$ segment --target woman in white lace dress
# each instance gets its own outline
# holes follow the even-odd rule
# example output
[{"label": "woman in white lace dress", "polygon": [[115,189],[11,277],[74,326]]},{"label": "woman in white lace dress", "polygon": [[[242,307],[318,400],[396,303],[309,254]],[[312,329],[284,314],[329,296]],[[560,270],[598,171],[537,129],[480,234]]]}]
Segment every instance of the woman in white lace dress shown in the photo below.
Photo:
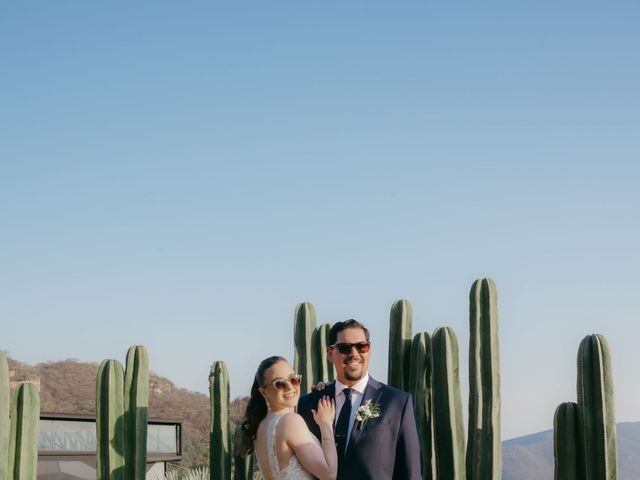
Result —
[{"label": "woman in white lace dress", "polygon": [[289,363],[283,358],[274,356],[263,360],[258,368],[251,391],[251,396],[242,425],[242,447],[246,453],[255,452],[261,470],[266,480],[335,480],[337,476],[337,456],[333,430],[333,423],[335,416],[335,405],[333,399],[326,397],[320,400],[317,410],[313,412],[314,419],[321,431],[321,442],[310,432],[304,420],[294,411],[300,395],[300,375],[296,375]]}]

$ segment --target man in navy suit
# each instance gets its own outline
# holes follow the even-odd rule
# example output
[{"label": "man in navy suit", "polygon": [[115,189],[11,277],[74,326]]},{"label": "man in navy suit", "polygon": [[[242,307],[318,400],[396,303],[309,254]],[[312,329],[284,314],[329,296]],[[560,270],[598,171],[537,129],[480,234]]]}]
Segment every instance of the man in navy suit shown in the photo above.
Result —
[{"label": "man in navy suit", "polygon": [[[320,431],[312,416],[311,409],[317,409],[318,401],[322,396],[329,395],[334,397],[336,402],[336,414],[335,437],[338,450],[338,480],[421,480],[420,448],[411,395],[376,381],[367,373],[371,352],[368,329],[354,319],[336,323],[329,332],[327,354],[336,369],[337,380],[321,391],[314,391],[300,398],[297,412],[303,416],[310,430],[320,439]],[[362,410],[368,410],[373,414],[368,414]]]}]

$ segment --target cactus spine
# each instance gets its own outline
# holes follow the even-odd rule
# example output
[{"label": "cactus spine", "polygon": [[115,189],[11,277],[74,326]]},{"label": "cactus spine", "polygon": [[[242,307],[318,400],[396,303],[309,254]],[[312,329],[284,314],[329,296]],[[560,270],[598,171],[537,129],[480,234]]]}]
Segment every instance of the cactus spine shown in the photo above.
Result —
[{"label": "cactus spine", "polygon": [[9,446],[10,432],[10,416],[9,418],[10,402],[9,373],[8,364],[5,353],[0,350],[0,480],[6,480],[8,473]]},{"label": "cactus spine", "polygon": [[570,402],[559,404],[554,416],[554,434],[555,480],[581,480],[584,476],[581,469],[581,461],[579,453],[580,444],[579,440],[578,423],[578,407],[576,403]]},{"label": "cactus spine", "polygon": [[432,359],[433,391],[432,395],[434,446],[436,454],[436,467],[438,480],[463,480],[465,476],[465,464],[464,451],[465,445],[459,375],[459,354],[457,338],[454,331],[448,327],[440,327],[432,334]]},{"label": "cactus spine", "polygon": [[433,448],[431,423],[432,419],[431,410],[431,341],[428,333],[424,332],[415,335],[412,342],[409,382],[409,391],[413,396],[420,443],[423,461],[423,469],[422,476],[423,480],[431,480],[433,476],[432,467],[432,448]]},{"label": "cactus spine", "polygon": [[303,375],[301,385],[301,395],[310,392],[312,386],[315,382],[316,362],[316,355],[314,355],[313,347],[314,343],[313,338],[316,325],[316,316],[315,309],[312,304],[307,302],[297,304],[295,311],[294,340],[294,370],[298,373]]},{"label": "cactus spine", "polygon": [[125,476],[126,480],[144,480],[146,475],[147,439],[147,428],[149,385],[149,367],[147,350],[142,346],[131,346],[127,352],[124,391],[124,408],[125,412],[124,421]]},{"label": "cactus spine", "polygon": [[316,357],[316,363],[317,369],[314,378],[314,382],[324,381],[325,382],[333,381],[335,378],[335,372],[333,364],[329,362],[327,357],[328,335],[332,324],[326,323],[317,327],[313,337],[314,339],[314,349]]},{"label": "cactus spine", "polygon": [[96,468],[98,480],[124,480],[124,414],[123,391],[123,367],[117,360],[104,360],[99,366],[97,375],[96,396],[96,435],[97,445]]},{"label": "cactus spine", "polygon": [[410,363],[410,356],[412,337],[412,308],[411,303],[407,300],[399,299],[392,305],[390,315],[389,351],[388,360],[388,384],[401,390],[408,390]]},{"label": "cactus spine", "polygon": [[500,480],[502,467],[500,417],[500,385],[497,290],[493,280],[486,278],[475,281],[470,291],[470,336],[469,359],[469,415],[468,442],[466,456],[467,476],[469,480]]},{"label": "cactus spine", "polygon": [[226,365],[223,361],[215,361],[211,368],[209,378],[211,409],[210,444],[210,475],[211,480],[230,480],[231,476],[231,437],[229,417],[229,406],[230,398],[228,373]]},{"label": "cactus spine", "polygon": [[614,410],[614,395],[610,353],[608,343],[602,335],[588,335],[581,342],[578,353],[578,379],[577,383],[578,403],[578,412],[581,446],[581,455],[585,463],[585,480],[609,480],[617,478],[616,437],[616,430]]},{"label": "cactus spine", "polygon": [[12,480],[36,480],[37,472],[38,442],[38,434],[40,410],[40,402],[38,390],[34,385],[25,383],[18,386],[14,394],[11,416],[8,469],[9,473],[8,478]]}]

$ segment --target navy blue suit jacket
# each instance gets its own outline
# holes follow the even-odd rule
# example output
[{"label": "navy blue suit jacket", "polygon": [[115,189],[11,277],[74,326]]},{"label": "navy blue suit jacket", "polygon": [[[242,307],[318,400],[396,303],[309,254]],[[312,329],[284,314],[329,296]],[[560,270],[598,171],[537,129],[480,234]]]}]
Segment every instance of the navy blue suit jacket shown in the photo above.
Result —
[{"label": "navy blue suit jacket", "polygon": [[[381,383],[370,377],[363,396],[362,405],[369,399],[380,407],[381,416],[367,421],[362,429],[359,429],[357,419],[352,430],[343,462],[338,473],[338,480],[421,480],[421,465],[419,440],[411,395]],[[323,391],[310,393],[300,398],[297,411],[305,420],[311,432],[320,439],[320,430],[313,418],[311,409],[316,409],[320,397],[327,395],[335,398],[335,383],[331,383]]]}]

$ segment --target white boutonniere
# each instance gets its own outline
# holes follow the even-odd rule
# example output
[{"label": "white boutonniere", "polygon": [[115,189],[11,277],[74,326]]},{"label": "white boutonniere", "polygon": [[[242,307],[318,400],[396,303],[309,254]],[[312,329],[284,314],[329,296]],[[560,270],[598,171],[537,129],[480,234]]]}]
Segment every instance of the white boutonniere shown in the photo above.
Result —
[{"label": "white boutonniere", "polygon": [[362,430],[369,419],[376,418],[380,417],[382,415],[380,407],[376,404],[372,404],[371,399],[368,399],[364,404],[359,407],[356,414],[357,426],[358,430]]}]

